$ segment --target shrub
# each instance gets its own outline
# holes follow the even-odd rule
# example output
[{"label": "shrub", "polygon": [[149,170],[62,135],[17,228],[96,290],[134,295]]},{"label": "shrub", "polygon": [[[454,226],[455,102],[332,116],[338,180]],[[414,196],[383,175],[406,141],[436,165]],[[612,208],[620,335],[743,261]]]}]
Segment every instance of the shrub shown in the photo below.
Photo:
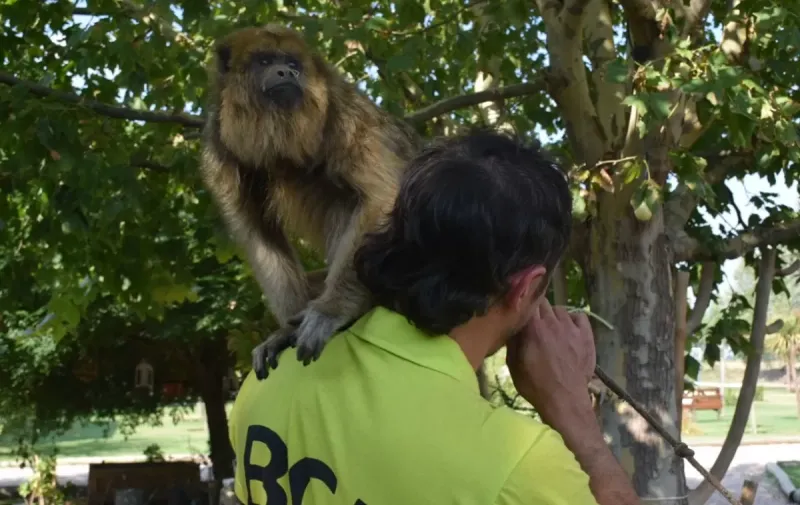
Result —
[{"label": "shrub", "polygon": [[[738,400],[738,396],[739,390],[735,389],[726,389],[724,395],[724,406],[735,406]],[[755,392],[754,401],[764,401],[764,386],[757,386]]]}]

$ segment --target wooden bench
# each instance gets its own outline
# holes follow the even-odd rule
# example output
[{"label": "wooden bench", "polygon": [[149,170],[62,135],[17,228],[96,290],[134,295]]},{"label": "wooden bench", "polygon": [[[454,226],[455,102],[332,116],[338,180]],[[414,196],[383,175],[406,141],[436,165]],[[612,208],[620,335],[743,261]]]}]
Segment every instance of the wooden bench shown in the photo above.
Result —
[{"label": "wooden bench", "polygon": [[723,400],[720,388],[716,387],[706,387],[704,388],[697,388],[693,391],[688,391],[684,393],[682,404],[684,412],[692,413],[698,410],[715,410],[719,419],[723,406]]},{"label": "wooden bench", "polygon": [[145,491],[146,502],[152,505],[174,503],[175,494],[196,498],[204,491],[200,476],[199,464],[189,461],[169,461],[165,462],[142,462],[90,464],[88,482],[88,505],[108,505],[114,503],[115,490],[122,489],[137,488]]}]

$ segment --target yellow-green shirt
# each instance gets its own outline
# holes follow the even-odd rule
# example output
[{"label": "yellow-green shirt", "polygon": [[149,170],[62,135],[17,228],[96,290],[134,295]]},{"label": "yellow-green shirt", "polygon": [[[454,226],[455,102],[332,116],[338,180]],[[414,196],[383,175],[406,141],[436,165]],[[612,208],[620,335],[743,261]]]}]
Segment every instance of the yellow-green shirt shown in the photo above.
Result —
[{"label": "yellow-green shirt", "polygon": [[278,367],[262,382],[251,373],[244,381],[230,416],[230,437],[236,456],[235,493],[244,504],[302,505],[597,505],[589,489],[588,479],[558,433],[545,425],[507,408],[494,407],[479,395],[475,373],[457,343],[446,335],[433,337],[420,332],[402,316],[379,306],[330,340],[319,359],[305,368],[296,358],[294,348],[282,354]]}]

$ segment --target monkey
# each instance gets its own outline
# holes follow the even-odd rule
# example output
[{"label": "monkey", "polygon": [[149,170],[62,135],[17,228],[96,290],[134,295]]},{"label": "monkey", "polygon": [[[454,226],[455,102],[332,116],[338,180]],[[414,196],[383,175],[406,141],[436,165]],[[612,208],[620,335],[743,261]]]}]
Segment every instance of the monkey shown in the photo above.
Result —
[{"label": "monkey", "polygon": [[[220,39],[214,46],[209,71],[209,95],[200,168],[202,179],[217,206],[228,231],[243,250],[279,328],[253,350],[253,370],[261,381],[277,366],[277,356],[290,346],[297,347],[297,358],[306,365],[317,359],[331,337],[373,307],[370,295],[357,279],[352,260],[362,236],[380,226],[394,202],[406,164],[421,147],[421,137],[409,124],[381,109],[309,46],[300,33],[285,26],[271,24],[237,30]],[[301,238],[325,254],[324,284],[316,271],[316,290],[308,280],[291,242],[293,238]]]}]

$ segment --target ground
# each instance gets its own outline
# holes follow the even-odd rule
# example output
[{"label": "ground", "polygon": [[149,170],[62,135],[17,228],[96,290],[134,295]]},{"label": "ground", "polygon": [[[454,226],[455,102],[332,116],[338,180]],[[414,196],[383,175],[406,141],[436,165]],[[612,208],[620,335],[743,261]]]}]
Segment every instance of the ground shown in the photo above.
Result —
[{"label": "ground", "polygon": [[[800,442],[791,444],[745,445],[740,446],[726,476],[723,480],[723,485],[738,496],[741,490],[745,479],[755,480],[759,485],[754,505],[791,505],[786,496],[782,493],[775,480],[764,470],[767,463],[776,461],[797,459],[800,454]],[[714,463],[720,447],[695,447],[696,458],[701,465],[708,469]],[[685,466],[688,485],[692,488],[696,487],[702,480],[702,476],[687,463]],[[728,505],[727,500],[716,491],[706,505]]]},{"label": "ground", "polygon": [[[754,505],[791,505],[772,479],[764,470],[767,462],[794,459],[800,452],[800,441],[792,443],[761,445],[744,445],[739,448],[730,469],[722,483],[738,496],[745,479],[753,479],[760,482]],[[65,458],[59,465],[57,471],[61,483],[70,481],[77,485],[86,485],[89,461],[87,459]],[[0,468],[0,487],[8,487],[17,486],[29,478],[30,470],[12,467]],[[701,446],[695,448],[696,456],[699,463],[708,469],[712,465],[719,451],[719,446]],[[691,488],[696,487],[703,478],[687,463],[686,468],[687,480]],[[706,505],[727,505],[727,501],[717,492]],[[117,459],[112,457],[105,460]]]},{"label": "ground", "polygon": [[[207,430],[202,406],[198,406],[176,424],[166,415],[161,426],[143,426],[126,439],[114,423],[107,427],[92,424],[76,426],[64,435],[53,439],[40,448],[46,450],[56,443],[59,449],[58,475],[61,482],[71,481],[79,485],[86,485],[89,462],[102,461],[142,459],[145,448],[156,443],[164,454],[184,458],[197,457],[207,452]],[[745,479],[753,479],[760,482],[755,505],[789,505],[788,501],[770,475],[764,471],[767,462],[797,460],[800,456],[800,421],[797,417],[794,396],[785,390],[766,387],[764,401],[754,402],[755,423],[751,421],[744,435],[744,444],[739,448],[723,484],[738,496]],[[695,450],[698,461],[709,469],[718,455],[720,442],[727,433],[734,407],[727,406],[718,420],[715,412],[697,412],[695,418],[695,432],[683,439]],[[17,486],[29,478],[30,470],[18,468],[11,454],[13,437],[0,437],[0,487]],[[767,386],[780,384],[781,367],[767,365],[761,375],[759,384]],[[743,367],[734,361],[726,366],[726,381],[740,381]],[[701,477],[690,465],[685,464],[688,485],[693,488],[701,482]],[[706,382],[719,382],[719,369],[704,371],[700,379]],[[716,492],[707,505],[724,505],[728,502]],[[766,444],[770,441],[781,441],[781,444]]]}]

